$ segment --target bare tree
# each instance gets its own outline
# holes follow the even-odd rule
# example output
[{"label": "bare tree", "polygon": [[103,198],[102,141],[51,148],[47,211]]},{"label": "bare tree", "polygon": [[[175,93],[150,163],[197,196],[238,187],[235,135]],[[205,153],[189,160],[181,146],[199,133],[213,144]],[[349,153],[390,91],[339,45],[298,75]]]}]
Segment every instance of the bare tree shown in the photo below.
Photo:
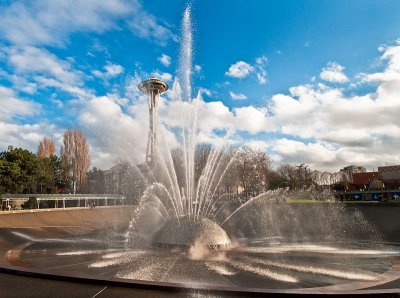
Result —
[{"label": "bare tree", "polygon": [[236,167],[239,180],[244,192],[246,196],[255,196],[259,194],[268,189],[268,176],[271,170],[271,162],[269,156],[263,151],[259,149],[255,150],[245,146],[245,147],[240,148],[236,154]]},{"label": "bare tree", "polygon": [[312,173],[308,166],[304,164],[296,165],[298,166],[287,164],[283,164],[277,169],[277,173],[282,177],[285,186],[289,187],[291,190],[295,190],[306,189],[310,187],[315,186],[316,182],[315,180],[315,175],[312,175]]},{"label": "bare tree", "polygon": [[45,137],[44,137],[42,141],[39,143],[37,151],[37,158],[40,160],[44,158],[47,158],[52,156],[55,155],[56,148],[54,143],[52,140]]},{"label": "bare tree", "polygon": [[62,157],[65,175],[72,181],[72,190],[75,194],[77,190],[82,192],[85,184],[86,176],[90,164],[89,147],[87,139],[83,133],[75,129],[75,130],[67,129],[64,134],[64,139],[63,141],[64,145],[62,149]]}]

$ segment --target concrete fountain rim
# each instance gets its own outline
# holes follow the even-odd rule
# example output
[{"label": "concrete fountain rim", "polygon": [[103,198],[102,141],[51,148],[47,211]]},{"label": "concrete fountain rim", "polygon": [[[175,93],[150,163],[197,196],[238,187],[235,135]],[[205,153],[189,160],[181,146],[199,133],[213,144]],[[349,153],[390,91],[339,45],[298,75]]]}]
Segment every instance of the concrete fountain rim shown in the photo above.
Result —
[{"label": "concrete fountain rim", "polygon": [[[359,295],[380,296],[383,294],[396,294],[400,293],[400,288],[380,289],[368,289],[368,288],[395,280],[400,279],[400,256],[389,257],[392,263],[391,269],[379,275],[376,281],[357,281],[330,286],[309,288],[284,289],[253,288],[199,285],[194,285],[179,283],[151,281],[119,278],[117,277],[111,279],[107,278],[97,277],[87,274],[63,274],[50,272],[46,270],[4,264],[0,264],[0,273],[12,274],[50,280],[54,280],[90,284],[99,284],[107,286],[129,287],[142,289],[168,291],[169,292],[184,292],[189,293],[193,291],[200,291],[208,294],[229,295],[262,296],[277,295]],[[7,253],[19,256],[20,252],[32,244],[32,242],[28,242],[20,245],[10,250]],[[352,285],[357,287],[352,289]],[[395,273],[393,276],[391,272]]]}]

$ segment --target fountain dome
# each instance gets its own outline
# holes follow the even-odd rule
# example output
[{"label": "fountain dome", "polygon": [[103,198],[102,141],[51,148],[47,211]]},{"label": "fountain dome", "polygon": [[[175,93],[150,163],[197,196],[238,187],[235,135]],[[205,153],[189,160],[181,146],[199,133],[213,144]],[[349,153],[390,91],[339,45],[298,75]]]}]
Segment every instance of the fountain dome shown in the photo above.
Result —
[{"label": "fountain dome", "polygon": [[153,244],[157,246],[174,247],[189,247],[195,244],[204,246],[210,250],[226,250],[230,248],[231,242],[225,231],[215,222],[207,218],[202,218],[195,221],[187,216],[180,216],[182,217],[169,219],[159,231],[153,236]]}]

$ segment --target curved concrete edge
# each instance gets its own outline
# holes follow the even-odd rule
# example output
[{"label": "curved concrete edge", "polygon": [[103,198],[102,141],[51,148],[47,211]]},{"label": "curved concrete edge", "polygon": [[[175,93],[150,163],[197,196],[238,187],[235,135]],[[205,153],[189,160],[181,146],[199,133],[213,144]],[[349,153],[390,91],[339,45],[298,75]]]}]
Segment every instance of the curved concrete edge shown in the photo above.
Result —
[{"label": "curved concrete edge", "polygon": [[308,295],[316,296],[320,295],[333,297],[334,296],[361,295],[371,297],[382,297],[382,295],[398,295],[400,292],[400,288],[372,290],[355,290],[351,291],[347,290],[330,292],[322,289],[315,290],[311,288],[307,291],[299,291],[298,289],[282,290],[273,289],[251,288],[206,286],[191,286],[186,284],[157,282],[153,281],[137,280],[125,279],[117,278],[109,279],[82,274],[75,275],[61,274],[56,274],[42,270],[30,268],[22,268],[10,265],[0,265],[0,273],[14,274],[22,276],[52,280],[80,283],[95,284],[107,286],[126,287],[151,290],[157,290],[180,293],[197,293],[217,295],[255,297],[278,296],[310,296]]}]

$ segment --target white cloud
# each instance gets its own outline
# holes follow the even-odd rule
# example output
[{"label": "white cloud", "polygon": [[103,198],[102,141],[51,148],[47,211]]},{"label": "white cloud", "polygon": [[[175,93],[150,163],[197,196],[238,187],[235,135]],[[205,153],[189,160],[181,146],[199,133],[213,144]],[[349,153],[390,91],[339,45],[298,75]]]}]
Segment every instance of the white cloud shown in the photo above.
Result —
[{"label": "white cloud", "polygon": [[234,109],[235,117],[235,128],[240,131],[245,131],[251,134],[256,134],[262,132],[270,131],[274,131],[276,125],[273,123],[273,119],[269,118],[267,114],[267,110],[265,108],[259,109],[261,108],[256,108],[252,106],[243,107]]},{"label": "white cloud", "polygon": [[40,110],[40,105],[34,102],[25,100],[18,98],[13,90],[2,86],[0,86],[0,121],[10,121],[13,117],[20,116],[24,116],[38,114]]},{"label": "white cloud", "polygon": [[74,1],[51,0],[33,1],[24,1],[18,0],[16,1],[6,2],[0,6],[0,36],[7,40],[12,44],[17,45],[33,45],[37,46],[42,45],[62,46],[67,42],[71,33],[78,32],[90,32],[101,33],[118,28],[118,21],[123,20],[134,34],[140,37],[152,40],[160,44],[165,45],[168,40],[172,39],[176,40],[176,36],[164,25],[160,24],[154,16],[144,10],[141,4],[138,0],[118,0],[100,1],[96,0]]},{"label": "white cloud", "polygon": [[299,141],[291,140],[284,138],[278,139],[272,142],[272,150],[278,161],[284,163],[307,164],[313,169],[330,168],[336,164],[337,160],[337,151],[329,149],[322,144],[318,143],[306,143]]},{"label": "white cloud", "polygon": [[59,149],[62,142],[62,131],[56,126],[52,124],[44,122],[41,122],[33,124],[19,124],[2,122],[0,118],[0,151],[7,150],[8,146],[19,147],[30,150],[32,152],[36,152],[38,144],[45,136],[54,140]]},{"label": "white cloud", "polygon": [[39,115],[42,111],[42,106],[35,102],[19,98],[14,91],[1,85],[0,88],[0,151],[7,150],[8,146],[25,148],[34,152],[36,152],[37,146],[40,140],[42,140],[44,136],[50,137],[56,141],[58,141],[60,135],[56,126],[52,124],[39,121],[33,124],[17,124],[18,120],[25,117]]},{"label": "white cloud", "polygon": [[256,74],[255,75],[260,85],[261,84],[265,84],[267,81],[267,73],[265,68],[267,64],[268,60],[266,56],[262,56],[255,59],[255,64],[253,65],[243,61],[239,61],[229,67],[229,70],[224,75],[235,78],[239,78],[241,79],[247,77],[252,74]]},{"label": "white cloud", "polygon": [[168,67],[171,63],[171,57],[165,54],[162,54],[161,56],[157,58],[158,61],[166,67]]},{"label": "white cloud", "polygon": [[105,79],[109,79],[117,76],[123,72],[125,70],[124,69],[121,65],[115,64],[109,62],[103,67],[104,71],[94,70],[93,69],[92,74],[99,78]]},{"label": "white cloud", "polygon": [[156,71],[152,73],[152,76],[162,80],[163,81],[168,82],[172,81],[172,74],[166,72],[162,72]]},{"label": "white cloud", "polygon": [[206,96],[211,97],[213,95],[213,91],[210,90],[206,88],[200,87],[199,90],[200,93],[203,94],[208,95]]},{"label": "white cloud", "polygon": [[53,54],[43,49],[36,48],[36,47],[27,46],[25,47],[12,47],[7,49],[6,51],[8,55],[8,61],[17,73],[42,74],[53,77],[60,81],[67,83],[78,83],[81,75],[80,73],[72,69],[71,63],[65,60],[61,60]]},{"label": "white cloud", "polygon": [[124,69],[122,69],[124,68],[120,65],[110,63],[103,67],[108,75],[113,77],[118,75],[122,73]]},{"label": "white cloud", "polygon": [[164,102],[160,107],[160,116],[163,122],[170,127],[181,127],[183,123],[186,127],[190,127],[193,123],[195,106],[197,107],[198,127],[202,132],[208,135],[212,134],[214,130],[229,130],[234,128],[234,115],[221,101],[211,102],[205,102],[200,99],[198,99],[192,103],[193,104],[179,100],[175,100],[168,102]]},{"label": "white cloud", "polygon": [[362,82],[389,82],[393,81],[400,80],[400,38],[395,45],[380,47],[379,50],[383,52],[383,54],[380,59],[384,62],[388,61],[386,69],[382,72],[375,73],[371,74],[367,74],[363,73],[360,76]]},{"label": "white cloud", "polygon": [[348,81],[348,80],[347,76],[342,72],[345,68],[345,67],[335,62],[328,62],[327,66],[323,68],[321,73],[320,74],[321,79],[325,80],[326,81],[337,83],[344,83]]},{"label": "white cloud", "polygon": [[[81,109],[78,118],[79,125],[84,129],[85,133],[88,137],[91,148],[92,161],[93,165],[105,169],[110,167],[115,164],[116,160],[122,160],[129,161],[135,164],[144,163],[148,132],[148,108],[147,99],[143,96],[137,98],[129,108],[125,110],[121,108],[120,101],[113,96],[101,96],[81,103]],[[172,147],[176,146],[175,136],[168,131],[163,131],[160,127],[159,132],[159,139],[165,139],[168,146]],[[161,101],[160,110],[164,104]]]},{"label": "white cloud", "polygon": [[254,67],[247,63],[243,61],[239,61],[230,66],[228,71],[224,74],[227,76],[237,78],[244,78],[251,74],[254,70]]},{"label": "white cloud", "polygon": [[266,66],[268,61],[268,58],[264,56],[262,56],[258,58],[257,57],[255,66],[256,70],[256,74],[259,84],[265,84],[267,81],[267,73],[265,69]]},{"label": "white cloud", "polygon": [[55,88],[66,92],[70,94],[74,97],[83,98],[89,98],[93,96],[93,92],[92,91],[85,88],[82,88],[72,84],[62,82],[52,78],[48,78],[41,76],[35,76],[34,78],[37,83],[40,87],[41,88]]},{"label": "white cloud", "polygon": [[10,74],[5,71],[2,71],[0,67],[0,76],[3,77],[9,81],[13,84],[13,90],[20,91],[29,94],[36,94],[38,85],[34,82],[30,82],[25,78],[22,76],[14,74]]},{"label": "white cloud", "polygon": [[229,93],[232,99],[235,100],[246,100],[247,98],[247,96],[241,93],[235,93],[231,91]]},{"label": "white cloud", "polygon": [[12,43],[19,45],[61,45],[67,40],[70,33],[78,31],[99,32],[103,32],[113,27],[115,18],[125,17],[133,12],[133,8],[137,5],[136,0],[130,3],[122,0],[100,1],[93,0],[79,1],[44,0],[27,2],[21,1],[12,1],[9,6],[3,5],[1,9],[0,18],[0,34]]},{"label": "white cloud", "polygon": [[[278,94],[273,96],[269,107],[271,115],[278,127],[280,132],[289,135],[300,138],[296,143],[285,141],[272,146],[283,161],[293,162],[309,162],[322,169],[335,170],[348,163],[358,163],[363,164],[372,169],[387,162],[400,163],[400,156],[395,148],[400,145],[400,121],[398,115],[400,108],[399,98],[400,94],[400,69],[395,68],[400,55],[400,45],[384,47],[382,59],[387,62],[387,67],[381,72],[370,75],[366,74],[359,77],[361,83],[370,80],[380,83],[375,90],[364,95],[344,95],[341,89],[329,87],[323,84],[305,85],[290,88],[290,95]],[[313,140],[306,143],[301,140]],[[292,154],[288,150],[294,150]]]},{"label": "white cloud", "polygon": [[139,3],[136,3],[139,5],[135,11],[134,15],[131,16],[128,24],[132,32],[138,36],[144,38],[151,40],[163,46],[167,44],[168,40],[172,40],[177,41],[177,37],[169,28],[158,23],[156,17],[155,17],[142,9]]},{"label": "white cloud", "polygon": [[[78,119],[78,123],[84,130],[89,139],[93,165],[103,168],[110,168],[117,159],[132,161],[136,163],[141,160],[144,160],[144,156],[146,147],[148,122],[147,113],[139,114],[134,118],[128,114],[124,113],[120,106],[113,99],[106,96],[101,97],[97,97],[82,103],[81,110]],[[93,156],[93,151],[103,152],[103,156]],[[144,106],[143,109],[144,112],[146,103],[139,103]]]},{"label": "white cloud", "polygon": [[[73,96],[83,97],[87,98],[92,96],[92,92],[83,86],[85,75],[80,71],[73,68],[73,59],[67,59],[63,60],[46,50],[40,48],[29,46],[20,47],[16,46],[3,49],[8,63],[15,73],[7,77],[13,83],[16,90],[20,90],[26,93],[36,93],[37,89],[46,88],[56,88],[71,94]],[[119,70],[112,67],[107,71],[115,72]]]},{"label": "white cloud", "polygon": [[255,150],[259,150],[266,151],[271,145],[269,142],[261,140],[248,140],[250,141],[246,141],[242,142],[245,143],[243,144]]}]

